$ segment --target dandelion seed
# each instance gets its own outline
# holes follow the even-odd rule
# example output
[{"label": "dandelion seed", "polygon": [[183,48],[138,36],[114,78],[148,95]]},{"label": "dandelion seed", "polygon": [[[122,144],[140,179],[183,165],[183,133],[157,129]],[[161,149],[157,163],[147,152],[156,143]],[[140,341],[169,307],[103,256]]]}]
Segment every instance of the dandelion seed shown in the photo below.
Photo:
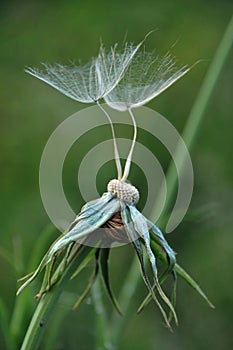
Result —
[{"label": "dandelion seed", "polygon": [[110,124],[114,146],[115,161],[119,179],[122,175],[122,172],[118,149],[116,141],[115,133],[112,121],[109,115],[99,103],[101,99],[113,90],[122,78],[131,61],[143,42],[142,40],[137,46],[126,42],[122,50],[118,50],[118,45],[116,44],[108,51],[101,45],[99,53],[97,57],[92,59],[84,65],[75,66],[77,65],[66,66],[59,64],[53,66],[48,64],[43,63],[44,71],[36,68],[27,68],[26,72],[35,77],[43,81],[67,96],[79,102],[86,103],[96,103],[106,116]]},{"label": "dandelion seed", "polygon": [[157,56],[153,53],[144,50],[136,53],[130,65],[125,73],[123,78],[119,83],[112,91],[105,95],[104,99],[109,106],[115,109],[122,111],[139,107],[144,105],[167,89],[190,70],[186,65],[178,69],[175,59],[171,55],[167,54],[163,57]]},{"label": "dandelion seed", "polygon": [[148,52],[144,50],[144,51],[136,53],[122,80],[119,83],[113,90],[104,97],[105,101],[110,107],[120,111],[124,111],[128,110],[134,127],[134,134],[131,147],[127,158],[124,173],[121,179],[125,181],[129,174],[133,151],[136,143],[137,131],[136,121],[134,117],[132,109],[142,106],[160,94],[174,83],[189,71],[189,67],[185,66],[177,69],[175,60],[168,54],[163,57],[155,56],[154,53]]},{"label": "dandelion seed", "polygon": [[[110,249],[118,243],[130,243],[136,252],[140,265],[142,277],[148,290],[149,294],[139,308],[139,312],[152,298],[162,314],[168,329],[172,318],[178,323],[173,303],[164,292],[161,286],[162,282],[171,274],[176,282],[176,273],[183,277],[212,307],[212,305],[196,283],[186,272],[177,265],[175,255],[159,228],[152,223],[139,212],[136,207],[139,197],[139,191],[133,186],[125,182],[129,173],[131,161],[137,134],[137,126],[132,110],[146,103],[165,90],[189,70],[185,67],[177,69],[173,59],[168,55],[162,58],[156,57],[149,53],[144,52],[136,54],[141,44],[137,46],[126,45],[122,53],[118,53],[116,45],[108,53],[102,46],[97,58],[92,60],[84,66],[65,67],[60,65],[50,66],[45,64],[45,73],[31,68],[26,71],[44,81],[66,95],[78,101],[87,103],[96,102],[106,115],[110,122],[112,129],[115,151],[115,160],[118,167],[118,179],[111,180],[107,187],[107,192],[97,199],[85,204],[68,230],[61,235],[51,246],[34,272],[25,277],[26,281],[18,290],[17,295],[36,278],[45,269],[44,279],[37,297],[39,299],[58,283],[75,257],[80,257],[80,263],[72,277],[77,276],[90,260],[95,256],[95,269],[86,288],[75,305],[77,308],[88,294],[100,270],[99,265],[101,270],[108,294],[117,311],[121,313],[120,308],[113,293],[110,283],[108,267]],[[121,111],[128,110],[132,119],[134,127],[134,135],[132,143],[127,159],[123,175],[121,177],[121,169],[112,122],[110,117],[99,103],[99,99],[104,98],[111,107]],[[158,259],[164,263],[166,268],[165,272],[159,276],[157,264]],[[146,268],[146,261],[148,261],[151,268],[149,275]],[[170,309],[170,317],[165,311],[163,304]]]},{"label": "dandelion seed", "polygon": [[43,81],[56,89],[65,95],[79,102],[86,103],[91,103],[96,102],[103,98],[106,94],[110,93],[122,78],[125,71],[129,65],[133,57],[141,45],[141,43],[134,45],[131,43],[126,43],[122,50],[119,50],[117,44],[108,51],[101,45],[98,56],[91,59],[90,61],[83,65],[74,65],[67,66],[59,64],[52,65],[43,63],[44,70],[33,68],[27,68],[25,71],[31,75]]}]

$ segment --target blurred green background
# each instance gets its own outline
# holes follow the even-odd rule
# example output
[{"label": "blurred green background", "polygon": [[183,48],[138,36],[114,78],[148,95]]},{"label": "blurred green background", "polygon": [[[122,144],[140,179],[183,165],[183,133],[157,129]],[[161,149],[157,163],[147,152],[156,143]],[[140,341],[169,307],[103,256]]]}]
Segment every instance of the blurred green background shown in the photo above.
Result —
[{"label": "blurred green background", "polygon": [[[158,29],[147,41],[148,50],[155,48],[163,54],[178,41],[172,51],[182,63],[191,65],[200,59],[205,60],[193,68],[191,72],[173,87],[148,105],[169,119],[181,133],[208,68],[232,14],[233,6],[230,0],[164,1],[160,0],[74,1],[1,1],[1,51],[0,55],[1,89],[0,155],[1,173],[1,198],[0,202],[1,224],[0,264],[1,274],[1,318],[10,317],[15,307],[16,279],[29,272],[29,261],[34,260],[34,267],[49,244],[57,235],[56,230],[43,235],[43,244],[41,238],[41,231],[49,225],[49,220],[41,202],[38,181],[38,173],[41,154],[48,138],[53,131],[66,117],[87,106],[72,101],[44,84],[24,73],[25,66],[39,66],[40,62],[58,62],[65,63],[74,59],[84,61],[97,54],[100,38],[108,46],[117,42],[122,42],[126,33],[128,39],[137,42],[151,29]],[[226,62],[213,94],[191,152],[195,175],[195,185],[192,202],[186,218],[168,239],[178,256],[178,261],[199,282],[215,306],[215,310],[209,309],[195,292],[182,281],[178,284],[177,307],[180,324],[172,335],[164,327],[158,311],[152,303],[138,316],[134,313],[146,292],[142,282],[135,292],[135,300],[121,339],[121,349],[199,350],[204,349],[224,350],[233,348],[233,271],[231,259],[233,255],[232,215],[233,201],[233,180],[232,151],[233,147],[232,90],[232,55]],[[90,297],[75,314],[71,309],[73,298],[82,290],[88,274],[84,273],[83,277],[74,281],[62,298],[46,336],[57,339],[50,349],[93,350],[96,335],[94,307]],[[94,141],[104,136],[105,131],[101,130],[99,135],[86,135],[72,151],[64,170],[64,189],[77,213],[84,200],[78,195],[76,182],[77,160]],[[25,310],[14,316],[16,339],[20,343],[36,303],[33,297],[38,288],[37,282],[24,295],[20,296],[16,303],[25,302]],[[114,249],[112,260],[112,281],[117,293],[124,281],[125,274],[132,256],[130,247]],[[155,142],[154,152],[165,169],[170,160],[163,148]],[[137,173],[129,179],[142,190],[144,179]],[[99,186],[103,188],[112,175],[106,171],[102,178],[98,176]],[[8,348],[0,329],[0,350]],[[139,135],[142,143],[151,147],[147,135]],[[128,131],[118,129],[119,137]],[[36,246],[38,258],[32,256]],[[46,349],[45,343],[40,349]]]}]

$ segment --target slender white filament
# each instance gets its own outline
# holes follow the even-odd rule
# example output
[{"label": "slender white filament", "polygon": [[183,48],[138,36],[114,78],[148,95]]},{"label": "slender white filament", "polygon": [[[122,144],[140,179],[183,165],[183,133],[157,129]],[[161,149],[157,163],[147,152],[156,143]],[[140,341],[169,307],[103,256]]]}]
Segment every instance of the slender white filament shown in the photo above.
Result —
[{"label": "slender white filament", "polygon": [[96,102],[98,106],[103,112],[106,116],[110,124],[113,140],[114,148],[114,152],[115,162],[117,170],[118,178],[120,180],[122,176],[122,168],[121,166],[119,154],[116,140],[114,128],[112,121],[109,115],[105,109],[102,106],[99,102],[98,100],[97,102]]},{"label": "slender white filament", "polygon": [[131,108],[128,108],[128,111],[130,115],[131,119],[133,123],[134,129],[134,134],[133,139],[129,153],[127,157],[126,163],[125,165],[124,172],[123,176],[121,180],[125,182],[129,174],[132,158],[133,153],[136,141],[137,135],[137,128],[136,121],[135,119]]}]

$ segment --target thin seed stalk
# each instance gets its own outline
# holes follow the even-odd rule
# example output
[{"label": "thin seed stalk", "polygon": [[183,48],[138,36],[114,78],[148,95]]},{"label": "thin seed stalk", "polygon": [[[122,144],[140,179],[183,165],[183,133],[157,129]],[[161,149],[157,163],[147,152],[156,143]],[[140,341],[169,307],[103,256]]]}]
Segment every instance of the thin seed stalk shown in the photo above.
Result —
[{"label": "thin seed stalk", "polygon": [[130,115],[131,119],[133,123],[134,130],[134,134],[133,139],[129,153],[127,157],[125,166],[124,173],[122,179],[122,181],[126,181],[127,178],[129,174],[132,158],[133,153],[136,141],[137,135],[137,127],[135,118],[133,114],[132,109],[129,108],[128,111]]},{"label": "thin seed stalk", "polygon": [[99,108],[100,108],[107,118],[109,122],[111,129],[113,141],[114,151],[114,157],[117,170],[118,178],[120,180],[122,176],[122,170],[119,153],[116,140],[115,132],[113,124],[111,119],[108,113],[107,112],[99,102],[97,100],[97,104]]}]

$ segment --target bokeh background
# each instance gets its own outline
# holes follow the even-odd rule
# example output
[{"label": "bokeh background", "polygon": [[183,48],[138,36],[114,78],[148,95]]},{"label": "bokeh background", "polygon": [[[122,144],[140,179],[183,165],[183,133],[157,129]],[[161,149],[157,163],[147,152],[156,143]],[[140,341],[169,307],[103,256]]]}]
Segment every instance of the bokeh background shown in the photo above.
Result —
[{"label": "bokeh background", "polygon": [[[29,261],[35,266],[47,246],[57,235],[57,231],[49,226],[49,220],[40,199],[38,173],[41,154],[48,138],[52,132],[65,118],[86,106],[72,101],[44,84],[24,73],[25,66],[37,66],[42,62],[59,62],[66,63],[70,60],[87,60],[98,52],[100,37],[107,46],[123,41],[126,33],[128,39],[137,42],[151,29],[158,29],[147,41],[148,49],[156,48],[161,54],[170,49],[182,62],[191,65],[197,61],[203,59],[191,72],[173,87],[148,105],[169,119],[181,133],[209,66],[232,14],[233,6],[230,0],[195,0],[188,1],[136,0],[58,1],[1,1],[1,49],[0,53],[1,91],[0,141],[1,187],[0,202],[1,224],[0,262],[1,280],[0,284],[2,317],[14,317],[16,342],[18,348],[36,304],[33,297],[40,284],[36,283],[16,301],[15,296],[18,277],[29,272]],[[224,350],[233,348],[233,273],[232,262],[233,250],[232,217],[233,199],[232,132],[233,128],[232,109],[232,54],[226,62],[206,111],[191,152],[195,175],[195,185],[192,202],[184,222],[167,238],[178,255],[178,260],[199,282],[215,306],[215,310],[210,309],[191,288],[180,280],[178,285],[177,306],[180,324],[172,335],[164,327],[158,310],[151,303],[139,317],[134,312],[146,293],[143,283],[139,284],[134,296],[133,306],[121,336],[121,349],[199,350],[204,349]],[[88,274],[88,270],[69,287],[60,302],[45,338],[53,344],[50,348],[44,344],[41,349],[56,349],[85,350],[94,349],[96,335],[95,314],[91,297],[74,313],[71,309],[73,300],[83,288]],[[73,207],[78,212],[84,201],[79,195],[76,181],[78,162],[93,143],[104,138],[107,131],[100,129],[98,134],[90,133],[72,148],[64,168],[64,188]],[[117,295],[122,284],[132,256],[130,247],[115,249],[112,257],[111,278]],[[165,169],[170,160],[164,148],[146,135],[140,134],[140,141],[152,149]],[[107,182],[113,175],[109,163],[97,177],[99,189],[103,190]],[[130,179],[142,192],[145,178],[136,168]],[[0,334],[0,349],[9,349],[5,343],[2,328]],[[14,311],[20,302],[25,302],[25,308],[18,313]],[[119,136],[130,135],[130,130],[118,129]]]}]

